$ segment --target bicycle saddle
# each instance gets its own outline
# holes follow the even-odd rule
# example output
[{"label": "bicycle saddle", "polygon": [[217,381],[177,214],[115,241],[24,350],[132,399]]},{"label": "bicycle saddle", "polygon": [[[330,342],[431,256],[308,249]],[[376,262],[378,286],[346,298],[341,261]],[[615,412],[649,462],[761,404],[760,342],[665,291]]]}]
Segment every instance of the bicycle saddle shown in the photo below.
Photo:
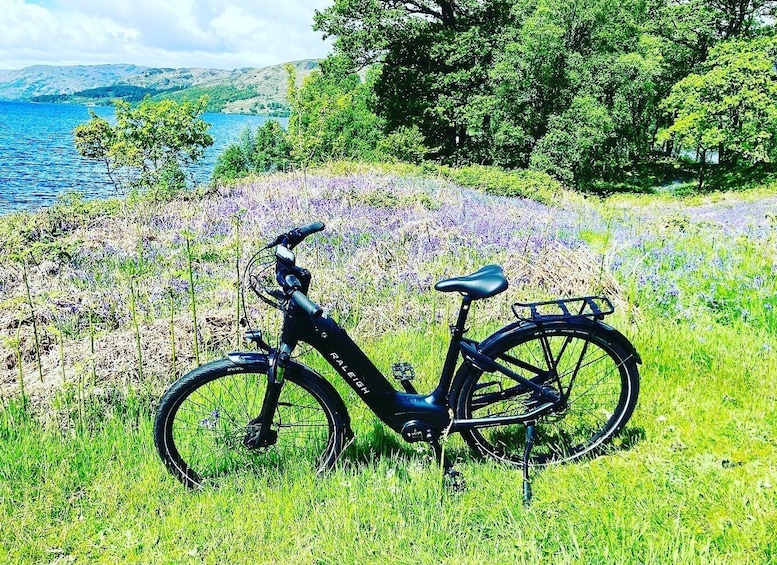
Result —
[{"label": "bicycle saddle", "polygon": [[437,282],[434,288],[439,291],[444,292],[458,292],[473,299],[479,299],[491,297],[507,289],[508,283],[503,273],[502,267],[498,265],[488,265],[467,276],[455,277]]}]

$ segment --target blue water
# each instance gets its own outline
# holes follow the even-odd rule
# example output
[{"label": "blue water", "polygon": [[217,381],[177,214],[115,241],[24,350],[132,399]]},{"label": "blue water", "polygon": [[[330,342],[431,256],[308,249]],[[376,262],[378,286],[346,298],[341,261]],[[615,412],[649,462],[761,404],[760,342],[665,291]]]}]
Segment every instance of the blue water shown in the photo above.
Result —
[{"label": "blue water", "polygon": [[[73,128],[89,119],[89,108],[82,106],[0,101],[0,213],[23,209],[32,210],[52,204],[60,193],[75,189],[90,199],[115,195],[115,190],[108,179],[103,165],[82,158],[75,149],[72,133]],[[210,146],[194,171],[195,180],[200,183],[207,182],[218,155],[231,143],[236,141],[241,131],[247,126],[254,129],[269,118],[261,116],[218,114],[205,114],[201,117],[212,126],[209,131],[214,140],[214,145]],[[95,113],[111,121],[114,114],[112,107],[95,107]]]}]

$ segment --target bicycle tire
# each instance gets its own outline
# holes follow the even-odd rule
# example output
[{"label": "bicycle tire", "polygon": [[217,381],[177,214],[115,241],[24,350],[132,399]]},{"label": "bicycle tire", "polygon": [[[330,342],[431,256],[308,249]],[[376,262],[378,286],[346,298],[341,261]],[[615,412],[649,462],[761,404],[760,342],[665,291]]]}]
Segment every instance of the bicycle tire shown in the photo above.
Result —
[{"label": "bicycle tire", "polygon": [[250,430],[258,430],[259,422],[250,420],[257,418],[261,409],[267,382],[266,371],[234,364],[227,358],[198,367],[174,383],[161,399],[154,422],[154,436],[157,450],[167,469],[187,487],[196,488],[218,483],[220,477],[253,469],[287,464],[289,458],[312,458],[317,473],[332,468],[343,448],[350,431],[348,416],[341,399],[322,378],[306,367],[296,364],[287,369],[272,427],[277,433],[277,441],[270,448],[247,448],[243,441]]},{"label": "bicycle tire", "polygon": [[[621,342],[595,324],[563,322],[543,325],[531,325],[514,332],[506,332],[501,338],[489,342],[485,355],[511,366],[505,355],[526,361],[546,371],[554,365],[560,379],[553,378],[543,385],[554,389],[569,388],[568,404],[562,409],[537,418],[534,445],[530,462],[536,464],[570,461],[586,455],[595,456],[624,428],[636,405],[639,391],[637,359],[630,345]],[[532,402],[530,389],[499,373],[486,373],[472,366],[465,366],[463,374],[452,392],[458,418],[473,418],[526,413],[528,404]],[[462,437],[476,454],[519,467],[523,465],[525,425],[515,424],[462,430]],[[533,374],[513,365],[512,370],[530,379]]]}]

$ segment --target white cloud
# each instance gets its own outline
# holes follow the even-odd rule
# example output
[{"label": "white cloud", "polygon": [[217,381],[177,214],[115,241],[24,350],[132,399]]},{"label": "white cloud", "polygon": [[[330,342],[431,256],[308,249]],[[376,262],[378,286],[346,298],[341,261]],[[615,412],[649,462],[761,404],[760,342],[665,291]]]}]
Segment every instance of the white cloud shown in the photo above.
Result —
[{"label": "white cloud", "polygon": [[156,0],[0,0],[0,68],[19,68],[34,64],[68,64],[131,63],[150,66],[183,67],[193,66],[222,68],[257,67],[299,59],[325,56],[331,47],[311,28],[314,9],[322,9],[331,4],[331,0],[268,0],[261,2],[246,0],[167,0],[163,2]]}]

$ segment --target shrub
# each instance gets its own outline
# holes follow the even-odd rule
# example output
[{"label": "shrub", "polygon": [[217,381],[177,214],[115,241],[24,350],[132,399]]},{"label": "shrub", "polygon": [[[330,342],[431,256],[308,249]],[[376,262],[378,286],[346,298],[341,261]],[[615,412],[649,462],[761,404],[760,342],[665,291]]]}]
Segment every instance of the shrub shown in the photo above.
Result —
[{"label": "shrub", "polygon": [[211,177],[213,182],[228,181],[247,176],[251,174],[269,172],[286,169],[290,163],[290,153],[291,149],[287,134],[276,120],[271,120],[258,127],[255,134],[247,127],[243,131],[238,142],[228,146],[218,158]]},{"label": "shrub", "polygon": [[422,162],[429,149],[424,145],[425,140],[423,135],[417,126],[408,127],[402,126],[392,132],[378,142],[378,150],[381,155],[386,157],[390,160],[418,164]]}]

